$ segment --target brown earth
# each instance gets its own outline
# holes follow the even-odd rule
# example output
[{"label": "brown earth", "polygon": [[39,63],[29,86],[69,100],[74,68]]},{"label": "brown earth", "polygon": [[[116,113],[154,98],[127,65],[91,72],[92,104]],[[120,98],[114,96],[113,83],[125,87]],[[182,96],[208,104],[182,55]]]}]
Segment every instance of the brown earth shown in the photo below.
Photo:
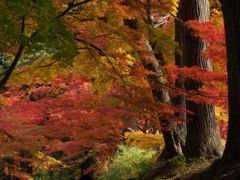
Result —
[{"label": "brown earth", "polygon": [[171,161],[160,162],[150,171],[142,177],[142,180],[240,180],[240,161],[237,161],[233,163],[229,164],[223,165],[219,159],[203,159],[205,158],[192,160],[188,162],[187,162],[183,159],[179,158],[181,159],[169,160]]}]

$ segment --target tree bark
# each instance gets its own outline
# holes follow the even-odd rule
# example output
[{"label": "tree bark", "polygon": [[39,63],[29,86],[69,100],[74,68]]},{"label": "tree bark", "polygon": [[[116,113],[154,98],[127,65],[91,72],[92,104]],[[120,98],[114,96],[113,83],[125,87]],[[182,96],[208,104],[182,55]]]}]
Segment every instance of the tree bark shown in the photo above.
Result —
[{"label": "tree bark", "polygon": [[[183,53],[182,55],[181,51],[183,48],[183,36],[185,28],[183,26],[183,22],[180,20],[184,17],[182,17],[182,13],[180,10],[177,14],[177,18],[175,20],[175,40],[178,44],[178,47],[176,47],[175,58],[175,65],[176,65],[181,68],[185,66],[183,58]],[[174,133],[176,135],[174,135],[176,143],[178,143],[182,148],[183,154],[185,150],[186,137],[187,135],[187,129],[186,122],[182,122],[179,124],[177,124]],[[172,99],[172,102],[176,105],[180,106],[181,108],[186,109],[186,99],[185,95],[180,95],[175,98]],[[185,86],[183,78],[179,77],[179,79],[175,84],[176,87],[184,91],[185,90]],[[186,120],[187,116],[186,112],[182,113],[175,113],[175,117],[176,116],[180,117]]]},{"label": "tree bark", "polygon": [[[152,90],[154,97],[155,95],[156,100],[168,105],[172,104],[171,103],[169,92],[165,86],[165,82],[161,68],[159,63],[152,61],[149,63],[147,59],[141,58],[142,62],[145,68],[156,73],[158,75],[156,76],[152,76],[148,79],[151,81],[155,81],[153,82],[159,84],[161,88],[157,89],[153,87]],[[175,125],[172,121],[165,119],[161,119],[160,122],[163,128],[163,130],[162,131],[165,143],[166,154],[164,154],[164,158],[171,158],[175,156],[182,155],[182,148],[180,144],[175,142],[175,137],[176,139],[178,135],[179,134],[175,133]],[[137,19],[132,19],[134,20],[124,20],[124,24],[129,27],[129,28],[141,33],[142,31]],[[149,53],[151,57],[151,58],[156,59],[156,57],[154,53],[152,48],[149,43],[146,39],[143,39],[145,47]],[[141,51],[137,53],[141,54]]]},{"label": "tree bark", "polygon": [[[195,113],[196,114],[187,114],[187,118],[189,121],[187,124],[187,128],[186,147],[185,156],[188,158],[198,158],[203,155],[208,156],[222,156],[223,146],[220,137],[216,122],[215,114],[213,105],[202,103],[198,104],[192,101],[186,101],[187,109]],[[191,34],[192,31],[184,28],[183,33],[182,49],[184,64],[188,67],[197,66],[208,70],[212,70],[211,65],[209,60],[202,59],[200,56],[202,52],[206,50],[207,44],[200,38],[193,37]],[[181,0],[179,6],[179,12],[183,21],[185,22],[189,20],[197,20],[200,22],[204,22],[209,21],[210,12],[209,11],[209,0]],[[203,86],[203,83],[191,80],[187,80],[185,84],[187,90],[197,90]]]},{"label": "tree bark", "polygon": [[240,128],[240,95],[239,91],[240,69],[240,12],[240,0],[233,0],[229,1],[225,0],[221,0],[224,19],[225,28],[226,36],[227,58],[228,82],[228,89],[229,111],[228,137],[227,139],[226,146],[223,155],[222,162],[225,163],[234,162],[232,161],[240,160],[240,134],[239,136]]},{"label": "tree bark", "polygon": [[[20,45],[17,53],[14,59],[6,73],[2,79],[1,78],[0,85],[0,92],[2,89],[5,85],[9,79],[15,68],[18,62],[19,61],[24,50],[24,45]],[[21,33],[23,34],[25,30],[25,17],[22,17],[21,22]]]},{"label": "tree bark", "polygon": [[4,76],[0,82],[0,90],[2,90],[2,89],[5,85],[9,79],[17,64],[21,56],[24,49],[24,46],[22,45],[21,44],[16,55],[11,65]]}]

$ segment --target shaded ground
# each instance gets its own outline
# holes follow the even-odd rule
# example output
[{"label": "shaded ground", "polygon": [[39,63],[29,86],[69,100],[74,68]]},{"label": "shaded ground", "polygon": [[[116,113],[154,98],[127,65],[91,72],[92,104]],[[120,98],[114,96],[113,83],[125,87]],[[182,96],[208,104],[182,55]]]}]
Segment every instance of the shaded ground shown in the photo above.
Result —
[{"label": "shaded ground", "polygon": [[187,162],[181,159],[177,159],[173,161],[168,162],[170,161],[160,163],[145,175],[142,179],[143,180],[240,180],[240,161],[235,162],[231,164],[223,165],[221,165],[220,161],[217,159],[197,159],[190,161],[192,162],[185,163]]}]

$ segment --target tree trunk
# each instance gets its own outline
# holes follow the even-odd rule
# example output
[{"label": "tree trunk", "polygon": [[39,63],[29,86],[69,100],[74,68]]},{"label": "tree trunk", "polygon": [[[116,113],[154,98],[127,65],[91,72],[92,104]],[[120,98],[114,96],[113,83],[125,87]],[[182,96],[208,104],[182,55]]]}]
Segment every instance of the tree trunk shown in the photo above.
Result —
[{"label": "tree trunk", "polygon": [[[175,64],[179,67],[185,67],[182,54],[181,52],[183,44],[183,33],[185,28],[183,26],[183,22],[181,22],[182,17],[182,13],[178,12],[177,17],[176,19],[175,17],[175,40],[178,44],[178,46],[175,53]],[[172,132],[176,146],[177,147],[179,147],[179,151],[181,148],[181,153],[179,153],[179,155],[184,154],[186,141],[187,129],[186,122],[182,122],[178,124],[175,124],[173,128],[172,127]],[[186,109],[186,100],[185,95],[180,95],[176,97],[171,99],[173,104],[176,105],[180,106],[182,108]],[[185,87],[184,82],[180,76],[179,79],[176,83],[175,86],[181,90],[185,90]],[[185,112],[183,113],[174,113],[174,115],[181,118],[186,119],[186,114]],[[163,151],[159,159],[163,158],[168,156],[166,149],[163,149]]]},{"label": "tree trunk", "polygon": [[[164,86],[165,82],[162,71],[160,68],[160,63],[159,63],[152,61],[150,62],[142,57],[142,62],[145,68],[156,73],[158,75],[156,76],[152,76],[148,79],[151,81],[154,81],[153,84],[157,84],[161,87],[157,89],[153,87],[152,90],[154,96],[155,96],[156,100],[168,105],[172,104],[171,103],[170,97],[167,88]],[[178,155],[182,155],[182,148],[179,144],[175,142],[175,138],[177,138],[178,134],[174,132],[175,127],[174,123],[166,119],[161,119],[160,122],[162,125],[163,129],[162,131],[165,143],[166,155],[165,159],[166,158],[171,158]],[[129,28],[137,31],[138,32],[142,32],[142,31],[137,19],[132,19],[134,20],[124,20],[124,24],[129,27]],[[151,57],[151,58],[156,59],[156,57],[149,43],[146,39],[143,39],[145,47],[149,53]],[[140,50],[138,50],[138,53],[141,54]]]},{"label": "tree trunk", "polygon": [[[223,149],[223,147],[217,127],[214,109],[214,106],[203,103],[198,104],[192,101],[186,101],[187,110],[188,109],[196,114],[188,114],[186,118],[190,121],[187,124],[187,130],[186,147],[185,156],[189,158],[197,158],[203,155],[212,156],[221,156]],[[205,69],[212,70],[211,66],[210,61],[201,58],[200,56],[202,52],[206,50],[207,44],[203,42],[201,38],[196,38],[191,35],[191,31],[184,28],[183,33],[182,51],[183,55],[184,64],[188,67],[197,66]],[[181,0],[179,6],[179,14],[181,14],[181,19],[185,22],[189,20],[197,20],[201,22],[209,21],[210,12],[209,11],[209,0]],[[203,86],[203,84],[189,79],[186,83],[186,90],[197,90]]]},{"label": "tree trunk", "polygon": [[23,52],[24,48],[23,44],[22,46],[21,44],[16,55],[11,65],[4,76],[0,82],[0,91],[1,91],[9,79],[17,64]]},{"label": "tree trunk", "polygon": [[[2,79],[1,78],[0,85],[0,91],[1,91],[9,79],[14,70],[17,65],[17,64],[21,57],[24,50],[25,45],[24,47],[24,45],[20,45],[17,53],[14,59],[9,68]],[[23,34],[25,30],[25,17],[22,17],[21,24],[22,25],[21,29],[21,33]]]},{"label": "tree trunk", "polygon": [[240,160],[240,134],[239,136],[240,128],[240,95],[239,91],[240,69],[240,12],[240,0],[234,0],[228,1],[226,0],[221,0],[224,19],[226,36],[227,56],[228,81],[228,88],[229,110],[229,117],[228,132],[228,136],[225,150],[222,159],[223,163],[227,163],[232,162],[236,160]]},{"label": "tree trunk", "polygon": [[[175,40],[178,44],[178,46],[175,53],[175,65],[176,65],[181,68],[185,66],[183,58],[183,53],[182,55],[181,51],[183,48],[183,36],[185,28],[183,26],[183,22],[181,21],[182,17],[183,19],[182,14],[180,10],[177,14],[177,18],[175,20]],[[183,154],[185,150],[186,137],[187,135],[187,129],[186,122],[182,122],[179,124],[177,124],[174,133],[176,135],[174,135],[176,143],[178,143],[182,148]],[[185,95],[180,95],[175,98],[172,99],[172,102],[176,105],[180,106],[181,108],[186,109],[186,100]],[[184,81],[180,76],[179,79],[175,84],[176,87],[182,90],[185,90],[185,86]],[[175,113],[175,117],[176,116],[180,117],[186,120],[187,116],[186,112],[182,113]]]},{"label": "tree trunk", "polygon": [[88,156],[87,159],[85,159],[85,160],[81,165],[81,178],[79,178],[83,180],[86,179],[88,176],[88,178],[92,178],[93,177],[94,171],[92,170],[86,174],[85,173],[86,170],[88,170],[88,168],[92,167],[90,166],[96,163],[94,159],[94,156],[90,156],[88,155],[88,152],[86,152],[86,156]]}]

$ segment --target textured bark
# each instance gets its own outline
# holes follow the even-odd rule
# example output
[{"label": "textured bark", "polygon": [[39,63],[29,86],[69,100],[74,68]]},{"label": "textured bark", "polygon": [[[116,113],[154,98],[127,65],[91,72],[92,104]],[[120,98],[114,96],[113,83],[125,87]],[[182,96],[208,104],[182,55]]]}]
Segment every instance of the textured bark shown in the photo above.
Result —
[{"label": "textured bark", "polygon": [[226,0],[221,0],[224,19],[226,36],[227,56],[228,81],[228,87],[229,109],[229,117],[228,132],[228,136],[225,150],[222,159],[223,163],[227,163],[232,162],[236,160],[240,160],[240,133],[239,135],[240,129],[240,95],[239,91],[240,77],[240,12],[240,0],[234,0],[228,1]]},{"label": "textured bark", "polygon": [[[175,40],[178,44],[175,55],[175,65],[177,65],[179,67],[183,67],[185,66],[183,58],[183,53],[182,55],[181,51],[183,48],[183,36],[185,29],[185,27],[183,27],[183,23],[180,21],[183,17],[182,18],[182,13],[183,12],[179,11],[175,20]],[[176,143],[180,145],[177,145],[182,147],[183,154],[185,150],[186,137],[187,135],[187,129],[186,122],[182,122],[181,124],[177,124],[175,128],[174,134],[175,140]],[[186,109],[186,100],[185,95],[179,95],[179,96],[171,100],[176,105],[180,106],[182,108]],[[180,76],[179,79],[176,83],[175,86],[180,89],[185,90],[185,86],[184,81]],[[175,113],[175,117],[176,116],[186,119],[186,113]]]},{"label": "textured bark", "polygon": [[[161,86],[158,89],[154,88],[152,90],[154,97],[155,95],[156,100],[168,105],[172,104],[171,103],[170,97],[167,88],[164,86],[165,82],[161,68],[159,63],[152,61],[150,62],[142,57],[142,59],[141,60],[145,68],[156,73],[158,75],[149,77],[149,80],[152,81],[152,80],[159,85]],[[176,138],[178,134],[174,131],[175,127],[174,123],[166,119],[161,119],[160,122],[162,125],[163,129],[162,131],[165,142],[166,156],[163,158],[171,158],[178,155],[182,155],[182,148],[179,144],[175,142],[175,138]],[[124,24],[130,28],[137,31],[138,32],[142,32],[141,28],[136,18],[132,20],[124,20]],[[147,40],[143,39],[145,47],[149,53],[151,57],[151,58],[156,59],[156,57],[151,46]],[[141,51],[137,53],[141,54]],[[171,129],[170,131],[168,130]]]},{"label": "textured bark", "polygon": [[[214,109],[213,105],[209,105],[204,103],[197,104],[192,101],[186,101],[187,109],[195,113],[196,114],[188,114],[186,118],[190,121],[187,124],[187,130],[186,147],[185,156],[189,158],[197,158],[203,155],[210,156],[221,156],[223,149],[223,147],[217,127]],[[200,56],[203,51],[207,48],[207,43],[203,42],[201,38],[196,38],[191,35],[191,30],[186,30],[186,29],[182,31],[183,35],[182,48],[184,64],[188,67],[197,66],[206,69],[211,70],[211,66],[210,61],[201,58]],[[209,0],[181,0],[179,6],[179,13],[181,13],[181,17],[184,22],[191,20],[197,20],[201,22],[209,21],[210,12],[209,11]],[[186,90],[196,90],[204,84],[189,79],[186,83]]]}]

